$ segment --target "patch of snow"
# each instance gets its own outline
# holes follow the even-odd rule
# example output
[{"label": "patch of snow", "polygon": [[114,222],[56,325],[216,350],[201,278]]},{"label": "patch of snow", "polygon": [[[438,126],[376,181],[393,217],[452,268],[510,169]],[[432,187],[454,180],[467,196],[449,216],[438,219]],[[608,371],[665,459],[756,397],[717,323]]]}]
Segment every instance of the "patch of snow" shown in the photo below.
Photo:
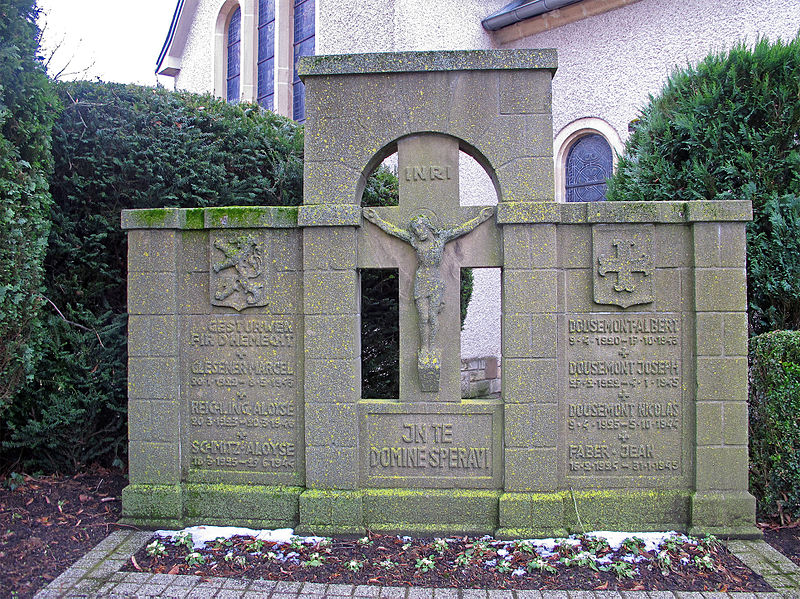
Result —
[{"label": "patch of snow", "polygon": [[[285,544],[290,543],[293,536],[293,529],[289,528],[271,530],[267,529],[260,530],[238,527],[202,526],[187,527],[182,530],[156,530],[153,535],[174,540],[177,535],[182,532],[187,532],[191,534],[193,543],[195,549],[203,548],[206,542],[212,542],[218,538],[230,538],[237,536],[253,537],[259,540]],[[316,544],[324,537],[297,537],[307,544]]]}]

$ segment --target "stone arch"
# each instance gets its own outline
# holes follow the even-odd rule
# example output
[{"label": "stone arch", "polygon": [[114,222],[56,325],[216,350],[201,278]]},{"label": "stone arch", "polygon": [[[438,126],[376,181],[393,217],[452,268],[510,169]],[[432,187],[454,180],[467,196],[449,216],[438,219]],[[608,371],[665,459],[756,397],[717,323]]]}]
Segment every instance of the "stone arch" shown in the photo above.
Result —
[{"label": "stone arch", "polygon": [[559,202],[566,202],[566,166],[569,152],[581,138],[594,134],[599,135],[609,144],[612,154],[613,167],[615,171],[619,155],[623,152],[622,140],[614,128],[604,120],[596,117],[585,117],[571,122],[559,131],[554,140],[555,153],[554,158],[555,188],[555,199]]},{"label": "stone arch", "polygon": [[459,150],[470,156],[480,165],[490,178],[498,198],[500,198],[500,183],[494,168],[489,160],[481,151],[464,140],[446,133],[431,131],[420,131],[401,136],[385,145],[369,158],[362,169],[355,190],[354,204],[360,205],[367,178],[386,158],[397,152],[397,143],[407,136],[423,134],[439,135],[454,139],[459,143]]},{"label": "stone arch", "polygon": [[256,0],[226,0],[220,7],[214,27],[214,96],[226,98],[227,52],[228,29],[231,19],[238,8],[241,12],[240,73],[240,100],[251,101],[255,100],[256,80],[256,64],[254,46],[254,41],[257,37],[257,5]]}]

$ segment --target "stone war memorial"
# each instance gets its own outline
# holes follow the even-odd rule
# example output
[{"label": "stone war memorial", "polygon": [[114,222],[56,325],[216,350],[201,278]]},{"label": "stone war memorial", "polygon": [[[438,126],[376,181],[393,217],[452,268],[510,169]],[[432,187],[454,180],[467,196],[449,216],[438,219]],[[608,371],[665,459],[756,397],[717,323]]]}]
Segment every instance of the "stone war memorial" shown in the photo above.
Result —
[{"label": "stone war memorial", "polygon": [[[296,207],[131,210],[121,216],[129,241],[129,390],[130,484],[123,493],[123,518],[140,526],[175,527],[202,523],[294,528],[302,534],[361,534],[368,530],[424,534],[489,533],[504,537],[550,536],[585,530],[678,530],[738,537],[756,537],[754,498],[748,493],[745,226],[752,212],[748,202],[554,203],[550,82],[557,67],[555,50],[514,50],[346,55],[302,58],[300,69],[307,95],[304,205]],[[460,385],[459,275],[463,267],[501,268],[502,397],[462,399]],[[361,396],[360,272],[376,268],[397,269],[399,282],[399,396],[388,400]],[[462,206],[459,202],[459,153],[473,157],[495,185],[498,205]],[[361,197],[369,173],[396,152],[400,199],[397,206],[362,208]]]}]

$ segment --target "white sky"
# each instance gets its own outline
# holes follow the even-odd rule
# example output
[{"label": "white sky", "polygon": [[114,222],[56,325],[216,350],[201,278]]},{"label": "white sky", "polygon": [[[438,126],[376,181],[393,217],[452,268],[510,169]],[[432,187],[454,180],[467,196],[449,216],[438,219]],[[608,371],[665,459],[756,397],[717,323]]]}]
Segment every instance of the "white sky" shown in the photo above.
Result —
[{"label": "white sky", "polygon": [[177,0],[37,0],[42,13],[38,24],[44,30],[41,52],[46,58],[55,50],[48,68],[52,77],[64,68],[60,79],[93,79],[155,86],[158,78],[164,86],[171,87],[172,78],[157,77],[154,73],[157,58],[167,34]]}]

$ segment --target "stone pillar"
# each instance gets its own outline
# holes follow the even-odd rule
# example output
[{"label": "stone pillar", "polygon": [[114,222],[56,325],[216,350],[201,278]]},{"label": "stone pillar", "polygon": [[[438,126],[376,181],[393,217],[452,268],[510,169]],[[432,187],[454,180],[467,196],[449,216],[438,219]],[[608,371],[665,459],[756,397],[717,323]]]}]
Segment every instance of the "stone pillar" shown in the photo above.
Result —
[{"label": "stone pillar", "polygon": [[175,229],[152,229],[128,231],[128,313],[129,361],[128,365],[129,485],[123,492],[124,518],[135,519],[141,525],[151,524],[161,526],[179,525],[182,512],[180,458],[180,438],[177,309],[177,242]]},{"label": "stone pillar", "polygon": [[[745,264],[746,256],[745,222],[703,222],[703,215],[698,214],[692,227],[695,271],[694,287],[696,318],[696,469],[695,492],[692,498],[692,531],[697,534],[712,533],[719,536],[760,537],[760,532],[755,526],[755,500],[748,490],[748,357],[748,340],[746,278]],[[750,220],[750,211],[746,208],[740,218]]]},{"label": "stone pillar", "polygon": [[359,475],[358,422],[357,407],[361,389],[360,332],[360,283],[357,270],[356,224],[360,221],[360,211],[353,205],[305,205],[301,210],[298,222],[303,228],[303,275],[305,327],[305,382],[306,491],[301,495],[299,531],[329,533],[338,532],[363,533],[361,496],[358,490]]},{"label": "stone pillar", "polygon": [[504,253],[502,334],[503,346],[503,374],[502,393],[505,410],[505,492],[500,501],[500,534],[507,536],[548,532],[561,528],[563,519],[561,501],[558,497],[541,495],[538,501],[530,494],[534,491],[539,494],[555,491],[558,485],[558,418],[556,357],[558,285],[556,224],[537,223],[532,225],[506,224],[503,228]]}]

